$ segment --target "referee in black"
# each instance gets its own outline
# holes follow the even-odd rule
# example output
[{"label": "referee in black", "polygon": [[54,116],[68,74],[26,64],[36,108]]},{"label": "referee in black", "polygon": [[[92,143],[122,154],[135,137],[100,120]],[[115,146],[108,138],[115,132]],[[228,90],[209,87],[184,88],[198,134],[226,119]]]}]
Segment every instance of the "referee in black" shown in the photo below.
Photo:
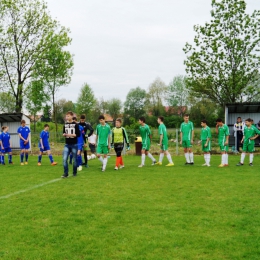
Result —
[{"label": "referee in black", "polygon": [[86,122],[86,118],[84,114],[80,116],[80,120],[79,125],[80,125],[84,128],[84,132],[86,134],[83,136],[84,142],[84,161],[85,161],[83,165],[85,165],[85,167],[88,167],[88,161],[87,154],[87,150],[85,150],[87,140],[87,136],[88,137],[92,135],[94,131],[90,124],[91,123]]}]

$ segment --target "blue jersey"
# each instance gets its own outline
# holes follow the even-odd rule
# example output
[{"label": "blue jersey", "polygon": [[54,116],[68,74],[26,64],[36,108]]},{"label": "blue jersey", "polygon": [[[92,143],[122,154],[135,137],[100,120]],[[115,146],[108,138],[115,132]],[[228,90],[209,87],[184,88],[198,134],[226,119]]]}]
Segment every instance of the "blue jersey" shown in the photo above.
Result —
[{"label": "blue jersey", "polygon": [[80,144],[84,144],[84,140],[83,136],[85,135],[84,128],[83,126],[79,125],[80,135],[77,139],[77,143]]},{"label": "blue jersey", "polygon": [[[25,126],[24,127],[20,126],[17,131],[18,134],[22,134],[21,135],[26,141],[30,133],[30,131],[29,127]],[[21,138],[20,141],[20,142],[24,142]]]},{"label": "blue jersey", "polygon": [[[40,134],[40,139],[42,139],[42,143],[44,147],[48,147],[49,145],[49,133],[50,132],[46,131],[43,130]],[[41,144],[39,140],[39,147],[41,147]]]},{"label": "blue jersey", "polygon": [[1,139],[3,147],[6,148],[10,148],[10,134],[8,132],[4,133],[6,132],[2,132],[0,139]]}]

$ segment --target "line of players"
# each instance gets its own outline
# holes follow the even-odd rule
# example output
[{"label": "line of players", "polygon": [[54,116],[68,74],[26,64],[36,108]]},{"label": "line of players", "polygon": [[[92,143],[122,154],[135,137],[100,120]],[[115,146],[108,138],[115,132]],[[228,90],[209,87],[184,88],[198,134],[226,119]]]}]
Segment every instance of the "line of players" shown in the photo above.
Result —
[{"label": "line of players", "polygon": [[[66,115],[66,122],[63,129],[63,134],[66,139],[66,142],[63,153],[64,178],[68,177],[68,157],[73,158],[73,175],[76,176],[78,170],[82,170],[82,161],[81,154],[84,149],[84,158],[86,167],[88,167],[87,153],[84,148],[86,145],[86,133],[89,131],[88,137],[92,136],[94,130],[89,124],[85,122],[85,116],[82,114],[79,124],[73,116],[73,113],[69,111]],[[102,171],[105,171],[107,163],[107,158],[110,148],[114,148],[116,155],[115,171],[124,167],[123,159],[121,154],[124,147],[124,141],[127,145],[127,149],[130,149],[128,136],[126,130],[121,126],[122,122],[120,118],[116,120],[116,125],[111,131],[110,126],[106,123],[103,114],[99,118],[99,124],[96,130],[96,139],[94,143],[97,147],[97,156],[102,164]],[[142,138],[141,163],[138,167],[144,167],[146,155],[152,160],[152,165],[161,165],[165,154],[169,162],[166,166],[174,166],[171,156],[168,150],[168,142],[167,131],[163,117],[158,117],[160,144],[160,154],[158,163],[149,151],[151,143],[151,132],[149,127],[145,122],[145,117],[139,117],[140,130],[140,134]],[[245,125],[242,142],[243,146],[243,151],[241,155],[241,159],[237,166],[242,166],[247,152],[249,153],[249,165],[253,167],[254,140],[260,135],[260,131],[252,124],[253,120],[249,118],[245,120]],[[192,148],[194,137],[194,128],[193,124],[189,119],[189,115],[185,114],[184,121],[181,125],[180,130],[180,144],[183,145],[186,164],[194,165],[194,158]],[[225,125],[221,119],[216,119],[216,131],[221,153],[221,163],[218,167],[223,167],[228,166],[228,155],[229,127]],[[22,119],[21,124],[17,131],[20,139],[20,145],[21,151],[20,155],[21,165],[28,164],[28,151],[30,147],[29,139],[30,135],[30,129],[25,125],[25,121]],[[202,166],[210,166],[211,136],[211,131],[207,124],[207,120],[201,120],[201,144],[204,154],[205,164]],[[40,167],[43,152],[47,152],[52,166],[57,165],[52,156],[49,143],[49,125],[45,123],[44,130],[40,133],[38,164]],[[0,137],[1,155],[1,164],[5,165],[5,160],[4,156],[7,152],[9,164],[13,164],[10,137],[7,126],[3,126]]]}]

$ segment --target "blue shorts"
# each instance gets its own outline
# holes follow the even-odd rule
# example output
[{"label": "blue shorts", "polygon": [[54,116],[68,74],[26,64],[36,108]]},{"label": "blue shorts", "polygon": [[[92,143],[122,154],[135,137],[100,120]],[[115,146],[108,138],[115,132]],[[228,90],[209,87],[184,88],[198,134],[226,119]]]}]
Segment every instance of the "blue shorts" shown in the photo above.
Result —
[{"label": "blue shorts", "polygon": [[85,144],[78,144],[78,151],[83,151],[84,145]]},{"label": "blue shorts", "polygon": [[25,149],[26,150],[30,149],[30,143],[28,142],[25,146],[24,141],[21,142],[20,140],[20,149],[23,150]]},{"label": "blue shorts", "polygon": [[48,145],[44,146],[44,149],[43,149],[40,147],[39,147],[41,152],[47,151],[50,150],[50,146]]},{"label": "blue shorts", "polygon": [[5,148],[0,151],[3,153],[8,153],[12,152],[12,150],[9,146],[8,148]]}]

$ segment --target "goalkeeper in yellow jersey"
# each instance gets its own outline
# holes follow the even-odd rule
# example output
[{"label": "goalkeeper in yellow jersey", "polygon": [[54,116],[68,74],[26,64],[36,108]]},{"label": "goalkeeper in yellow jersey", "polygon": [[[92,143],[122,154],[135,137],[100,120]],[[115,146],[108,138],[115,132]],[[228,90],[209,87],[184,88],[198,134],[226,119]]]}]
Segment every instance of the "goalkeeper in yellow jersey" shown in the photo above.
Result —
[{"label": "goalkeeper in yellow jersey", "polygon": [[126,143],[128,151],[130,149],[128,136],[126,131],[124,127],[121,126],[122,122],[123,121],[119,118],[117,119],[116,120],[116,128],[115,126],[112,130],[112,138],[111,147],[114,147],[114,149],[116,153],[116,161],[115,168],[113,169],[117,170],[120,168],[124,168],[124,165],[121,153],[122,153],[124,146],[124,142]]}]

